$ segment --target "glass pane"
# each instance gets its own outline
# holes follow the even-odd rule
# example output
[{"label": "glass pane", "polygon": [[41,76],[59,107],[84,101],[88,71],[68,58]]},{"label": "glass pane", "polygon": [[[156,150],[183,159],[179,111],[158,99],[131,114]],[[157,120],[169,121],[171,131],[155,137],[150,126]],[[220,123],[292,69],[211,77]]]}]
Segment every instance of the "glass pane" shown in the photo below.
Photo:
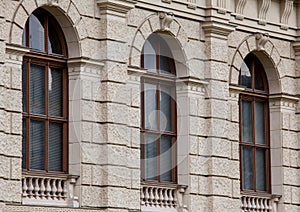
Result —
[{"label": "glass pane", "polygon": [[161,86],[160,97],[160,130],[163,131],[172,131],[172,112],[171,101],[172,103],[171,94],[171,87]]},{"label": "glass pane", "polygon": [[252,159],[252,149],[248,147],[243,147],[242,150],[242,175],[243,189],[246,189],[253,190],[253,180]]},{"label": "glass pane", "polygon": [[248,66],[244,61],[241,66],[241,85],[247,87],[247,88],[251,88],[251,73],[250,66]]},{"label": "glass pane", "polygon": [[63,162],[63,124],[50,122],[49,127],[49,170],[54,171],[62,171],[63,167],[62,168]]},{"label": "glass pane", "polygon": [[171,63],[172,59],[168,57],[160,55],[160,72],[166,74],[170,74],[171,72]]},{"label": "glass pane", "polygon": [[26,46],[26,29],[24,28],[22,35],[22,46]]},{"label": "glass pane", "polygon": [[23,63],[22,68],[22,108],[23,112],[27,112],[26,102],[27,98],[26,93],[27,95],[27,88],[26,90],[27,84],[26,75],[27,71],[26,70],[26,64]]},{"label": "glass pane", "polygon": [[48,37],[48,51],[49,53],[62,54],[62,49],[59,37],[57,36],[60,34],[58,34],[56,29],[49,23],[48,27],[49,32]]},{"label": "glass pane", "polygon": [[145,171],[145,179],[148,180],[158,180],[157,165],[157,138],[155,135],[145,134],[145,145],[144,149],[145,155],[145,159],[144,157],[145,163],[144,161],[145,167],[144,166]]},{"label": "glass pane", "polygon": [[62,116],[63,103],[63,99],[62,78],[63,77],[62,74],[63,74],[62,70],[57,69],[53,68],[49,68],[48,80],[49,100],[49,115],[52,116]]},{"label": "glass pane", "polygon": [[242,141],[245,142],[252,142],[252,106],[251,108],[252,102],[244,100],[242,100]]},{"label": "glass pane", "polygon": [[264,103],[259,102],[255,102],[255,142],[259,144],[265,144],[265,122],[264,107]]},{"label": "glass pane", "polygon": [[145,83],[144,86],[144,96],[145,118],[145,128],[150,129],[157,129],[157,110],[156,89],[156,85]]},{"label": "glass pane", "polygon": [[22,124],[22,168],[26,168],[26,121],[27,120],[23,119]]},{"label": "glass pane", "polygon": [[45,50],[45,43],[44,20],[42,16],[39,16],[38,18],[33,14],[31,14],[29,18],[29,39],[30,45],[29,47],[35,50],[36,50],[44,52]]},{"label": "glass pane", "polygon": [[149,70],[150,71],[157,72],[156,69],[156,56],[155,47],[147,40],[144,45],[143,51],[144,59],[144,68]]},{"label": "glass pane", "polygon": [[265,151],[267,150],[261,149],[257,149],[256,152],[256,189],[259,190],[265,191],[266,189],[266,168]]},{"label": "glass pane", "polygon": [[161,136],[160,149],[160,179],[161,181],[165,181],[172,182],[172,141],[172,137]]},{"label": "glass pane", "polygon": [[44,123],[43,121],[39,121],[31,120],[30,125],[30,168],[33,169],[40,170],[44,170],[45,168],[44,163],[45,165],[45,128]]},{"label": "glass pane", "polygon": [[40,66],[32,64],[30,66],[30,111],[31,113],[40,114],[45,114],[45,88],[44,84],[45,76],[45,67]]}]

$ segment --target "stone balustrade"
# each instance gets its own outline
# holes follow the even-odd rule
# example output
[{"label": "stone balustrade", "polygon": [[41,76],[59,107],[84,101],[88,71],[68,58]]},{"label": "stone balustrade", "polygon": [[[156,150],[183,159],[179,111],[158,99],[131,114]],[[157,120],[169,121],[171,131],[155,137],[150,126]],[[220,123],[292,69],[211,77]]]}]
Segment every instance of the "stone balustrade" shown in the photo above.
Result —
[{"label": "stone balustrade", "polygon": [[141,190],[141,203],[142,211],[169,211],[167,212],[177,211],[178,208],[186,209],[187,208],[183,203],[183,196],[186,188],[182,186],[172,185],[155,185],[143,184]]},{"label": "stone balustrade", "polygon": [[22,179],[22,203],[29,205],[47,205],[62,206],[75,207],[79,207],[78,198],[74,194],[74,189],[77,177],[73,176],[65,175],[44,175],[36,174],[38,175],[27,174],[23,174]]},{"label": "stone balustrade", "polygon": [[278,207],[279,197],[275,196],[268,196],[264,197],[262,196],[242,195],[241,200],[241,208],[243,212],[250,212],[248,211],[255,212],[262,212],[260,211],[267,212],[278,212]]}]

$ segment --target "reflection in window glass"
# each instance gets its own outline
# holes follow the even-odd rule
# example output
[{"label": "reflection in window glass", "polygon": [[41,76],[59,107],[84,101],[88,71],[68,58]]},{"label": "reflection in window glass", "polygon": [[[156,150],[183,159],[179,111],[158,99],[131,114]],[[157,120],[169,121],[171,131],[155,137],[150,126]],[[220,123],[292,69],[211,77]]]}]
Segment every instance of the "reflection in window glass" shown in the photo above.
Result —
[{"label": "reflection in window glass", "polygon": [[157,143],[157,136],[149,134],[145,134],[145,159],[144,165],[145,163],[145,179],[148,180],[156,180],[158,179],[157,166]]},{"label": "reflection in window glass", "polygon": [[43,24],[44,20],[40,15],[38,19],[35,15],[31,14],[29,18],[29,47],[35,50],[45,52],[45,32]]},{"label": "reflection in window glass", "polygon": [[255,142],[259,144],[265,144],[265,124],[264,107],[264,103],[260,102],[255,102]]},{"label": "reflection in window glass", "polygon": [[252,103],[249,101],[242,100],[242,141],[245,142],[252,142]]},{"label": "reflection in window glass", "polygon": [[251,74],[250,70],[251,71],[245,62],[243,62],[241,68],[241,85],[242,85],[248,88],[251,88]]}]

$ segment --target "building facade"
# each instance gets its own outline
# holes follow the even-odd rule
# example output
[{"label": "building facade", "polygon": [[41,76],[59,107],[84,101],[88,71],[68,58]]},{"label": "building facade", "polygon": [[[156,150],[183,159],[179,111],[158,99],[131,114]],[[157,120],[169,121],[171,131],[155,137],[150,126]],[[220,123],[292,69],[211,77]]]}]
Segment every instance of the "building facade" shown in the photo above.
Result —
[{"label": "building facade", "polygon": [[300,211],[300,175],[299,104],[300,84],[299,80],[300,44],[300,2],[295,0],[79,0],[0,0],[0,205],[0,211],[47,211],[158,212],[261,211],[284,212]]}]

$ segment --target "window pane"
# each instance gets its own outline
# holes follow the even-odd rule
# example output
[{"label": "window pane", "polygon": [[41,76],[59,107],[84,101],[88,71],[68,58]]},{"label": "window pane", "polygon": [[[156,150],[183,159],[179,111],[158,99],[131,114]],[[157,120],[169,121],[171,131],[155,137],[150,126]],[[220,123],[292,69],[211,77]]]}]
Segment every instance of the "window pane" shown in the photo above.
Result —
[{"label": "window pane", "polygon": [[150,71],[157,72],[156,61],[156,56],[155,47],[147,40],[144,45],[143,51],[144,59],[144,68],[149,70]]},{"label": "window pane", "polygon": [[29,47],[35,50],[41,51],[43,52],[45,51],[45,47],[44,22],[43,16],[39,16],[38,19],[35,15],[31,14],[29,18],[29,37],[30,45]]},{"label": "window pane", "polygon": [[26,121],[27,120],[23,119],[22,124],[22,168],[26,168]]},{"label": "window pane", "polygon": [[45,114],[45,88],[44,84],[45,76],[45,67],[40,66],[32,64],[30,66],[30,111],[31,113],[40,114]]},{"label": "window pane", "polygon": [[62,74],[63,74],[62,70],[57,69],[53,68],[49,68],[48,82],[49,98],[49,115],[52,116],[62,116],[62,112],[63,106],[62,101],[63,103],[63,98],[62,79]]},{"label": "window pane", "polygon": [[163,131],[172,131],[172,112],[171,101],[172,103],[171,94],[171,87],[161,86],[160,97],[160,130]]},{"label": "window pane", "polygon": [[166,56],[164,56],[160,55],[160,72],[166,74],[170,74],[171,72],[171,63],[172,59]]},{"label": "window pane", "polygon": [[259,144],[265,144],[265,124],[264,107],[264,103],[259,102],[255,102],[255,142]]},{"label": "window pane", "polygon": [[160,175],[161,181],[166,181],[171,182],[172,180],[172,141],[172,137],[161,136],[160,149]]},{"label": "window pane", "polygon": [[157,129],[157,110],[156,89],[156,85],[145,83],[144,86],[144,96],[145,118],[145,128],[150,129]]},{"label": "window pane", "polygon": [[49,53],[62,54],[62,49],[60,41],[58,35],[57,30],[53,27],[51,23],[49,22],[48,28],[49,32],[48,37],[48,51]]},{"label": "window pane", "polygon": [[49,170],[54,171],[62,171],[63,151],[63,124],[50,122],[49,127]]},{"label": "window pane", "polygon": [[252,142],[252,106],[251,108],[252,102],[248,101],[242,100],[242,141],[245,142]]},{"label": "window pane", "polygon": [[27,112],[26,102],[27,98],[27,88],[26,90],[27,84],[26,73],[27,73],[26,69],[26,65],[27,64],[23,63],[22,68],[22,108],[23,112]]},{"label": "window pane", "polygon": [[155,135],[145,134],[145,145],[144,149],[145,155],[145,159],[144,157],[145,163],[144,161],[145,167],[144,166],[145,171],[145,179],[148,180],[156,180],[158,179],[157,166],[157,138]]},{"label": "window pane", "polygon": [[33,169],[40,170],[44,170],[45,168],[44,163],[45,165],[45,157],[44,159],[45,153],[45,128],[44,123],[43,121],[39,121],[31,120],[30,123],[30,168]]},{"label": "window pane", "polygon": [[256,152],[256,189],[259,190],[265,191],[266,189],[266,166],[265,151],[267,150],[261,149],[257,149]]},{"label": "window pane", "polygon": [[253,180],[252,159],[252,149],[248,147],[243,147],[242,150],[242,166],[243,170],[242,171],[242,175],[243,189],[247,189],[252,190],[253,188]]},{"label": "window pane", "polygon": [[251,88],[251,73],[250,66],[248,66],[244,61],[241,66],[241,85],[242,85],[248,88]]},{"label": "window pane", "polygon": [[264,77],[262,73],[264,72],[264,69],[263,71],[259,61],[257,60],[255,64],[255,80],[254,78],[255,84],[255,89],[260,90],[265,90],[264,85],[263,79]]}]

